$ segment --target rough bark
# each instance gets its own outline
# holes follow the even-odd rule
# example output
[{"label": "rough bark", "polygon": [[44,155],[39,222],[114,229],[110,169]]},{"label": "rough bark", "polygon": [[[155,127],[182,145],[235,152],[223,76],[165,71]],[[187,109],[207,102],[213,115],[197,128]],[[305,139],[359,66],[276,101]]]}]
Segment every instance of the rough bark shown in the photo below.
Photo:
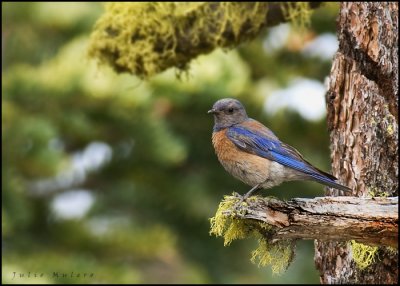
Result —
[{"label": "rough bark", "polygon": [[[398,39],[398,4],[394,2],[345,2],[341,4],[338,25],[339,49],[334,58],[327,95],[328,123],[330,134],[333,174],[355,191],[352,195],[363,196],[369,194],[394,196],[398,195]],[[352,259],[351,249],[345,244],[338,242],[329,242],[315,241],[315,263],[320,272],[321,283],[377,283],[392,284],[397,283],[398,271],[398,255],[381,249],[375,263],[362,271],[356,268]],[[330,189],[330,195],[335,195],[337,191]]]},{"label": "rough bark", "polygon": [[[297,198],[287,201],[282,201],[271,198],[260,198],[248,200],[233,212],[235,216],[245,219],[251,219],[263,222],[276,227],[270,239],[275,240],[298,239],[317,239],[327,241],[344,241],[355,240],[360,243],[364,243],[370,245],[384,245],[398,248],[398,197],[384,198],[333,197],[322,197],[311,199]],[[225,214],[233,214],[231,210]]]}]

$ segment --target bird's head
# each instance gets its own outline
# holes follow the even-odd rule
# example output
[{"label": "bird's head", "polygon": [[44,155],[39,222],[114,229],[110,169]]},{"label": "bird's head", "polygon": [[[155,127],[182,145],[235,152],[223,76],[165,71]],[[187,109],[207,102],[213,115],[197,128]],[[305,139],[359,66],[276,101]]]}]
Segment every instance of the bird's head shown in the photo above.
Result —
[{"label": "bird's head", "polygon": [[248,119],[245,109],[242,104],[238,100],[229,98],[218,100],[208,112],[214,115],[215,123],[215,129],[223,129],[242,122]]}]

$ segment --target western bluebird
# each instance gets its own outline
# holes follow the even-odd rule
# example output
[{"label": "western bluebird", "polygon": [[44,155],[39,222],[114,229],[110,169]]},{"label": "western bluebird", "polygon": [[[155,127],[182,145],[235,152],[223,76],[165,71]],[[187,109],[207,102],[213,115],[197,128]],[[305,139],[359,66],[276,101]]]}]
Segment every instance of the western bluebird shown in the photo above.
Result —
[{"label": "western bluebird", "polygon": [[212,141],[215,151],[220,162],[227,171],[236,178],[251,186],[251,190],[245,194],[244,199],[250,196],[250,194],[256,190],[263,188],[270,188],[286,181],[299,180],[311,180],[347,192],[351,192],[351,189],[336,182],[337,178],[318,169],[305,160],[301,154],[294,148],[282,142],[275,136],[273,132],[259,122],[248,117],[244,107],[238,100],[234,99],[226,98],[217,101],[208,112],[214,115],[215,123],[212,136]]}]

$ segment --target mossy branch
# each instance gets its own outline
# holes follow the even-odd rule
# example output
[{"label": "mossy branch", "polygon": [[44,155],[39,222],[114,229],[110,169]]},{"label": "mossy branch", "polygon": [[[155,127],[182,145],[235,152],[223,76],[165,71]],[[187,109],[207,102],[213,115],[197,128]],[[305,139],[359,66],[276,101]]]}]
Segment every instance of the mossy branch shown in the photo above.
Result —
[{"label": "mossy branch", "polygon": [[350,241],[354,249],[354,260],[362,267],[368,266],[373,259],[377,246],[389,247],[395,251],[398,247],[398,197],[376,197],[372,198],[350,197],[319,197],[311,199],[296,198],[288,201],[283,201],[273,198],[265,198],[254,196],[239,204],[240,197],[237,193],[232,196],[226,196],[221,203],[215,216],[211,220],[211,234],[224,237],[226,246],[233,240],[255,236],[259,238],[259,248],[253,253],[253,257],[258,256],[261,265],[271,264],[275,273],[281,272],[288,267],[293,257],[294,241],[298,239],[315,239],[329,241]]},{"label": "mossy branch", "polygon": [[182,2],[143,2],[139,3],[123,2],[115,2],[106,4],[106,12],[97,22],[91,37],[91,43],[89,47],[89,56],[96,58],[99,62],[112,66],[116,72],[128,72],[144,78],[154,75],[169,68],[174,67],[181,71],[185,71],[190,61],[199,55],[208,53],[217,48],[233,48],[245,41],[255,38],[263,28],[287,21],[291,21],[301,25],[310,20],[310,10],[320,6],[321,2]]},{"label": "mossy branch", "polygon": [[[271,198],[266,198],[256,197],[241,205],[239,211],[235,211],[236,216],[243,219],[252,219],[276,227],[276,231],[272,237],[276,240],[292,238],[345,241],[354,240],[363,243],[375,245],[384,245],[398,248],[398,197],[381,197],[367,198],[342,196],[340,197],[319,197],[311,199],[297,198],[287,201],[283,201]],[[232,211],[227,210],[225,214],[231,215]]]}]

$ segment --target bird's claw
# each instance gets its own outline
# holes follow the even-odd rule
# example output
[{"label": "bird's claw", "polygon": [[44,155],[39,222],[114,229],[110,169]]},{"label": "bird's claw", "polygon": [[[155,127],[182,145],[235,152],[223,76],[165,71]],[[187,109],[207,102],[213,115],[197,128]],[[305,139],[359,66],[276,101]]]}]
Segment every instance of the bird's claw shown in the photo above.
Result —
[{"label": "bird's claw", "polygon": [[239,200],[235,203],[234,208],[237,212],[238,211],[243,207],[243,204],[247,204],[246,201],[248,197],[249,196],[243,195],[245,196],[238,195]]}]

